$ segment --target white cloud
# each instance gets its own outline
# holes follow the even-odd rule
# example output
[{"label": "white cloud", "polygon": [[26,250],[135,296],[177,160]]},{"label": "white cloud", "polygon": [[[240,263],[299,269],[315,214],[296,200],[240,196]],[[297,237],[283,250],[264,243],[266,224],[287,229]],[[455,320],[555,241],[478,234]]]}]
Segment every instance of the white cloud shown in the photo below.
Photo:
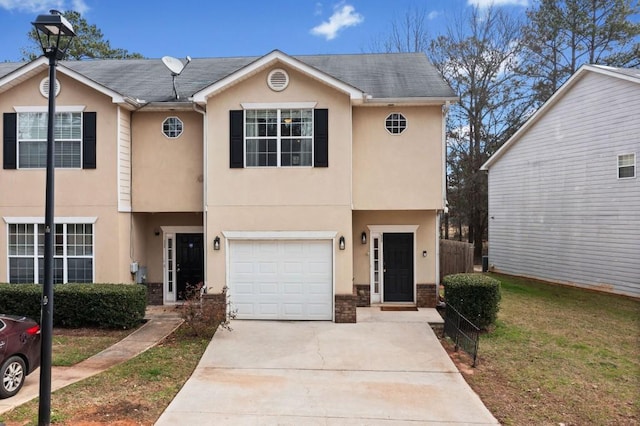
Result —
[{"label": "white cloud", "polygon": [[73,0],[72,3],[72,7],[71,9],[75,11],[81,13],[79,14],[84,15],[89,9],[88,5],[86,4],[84,0]]},{"label": "white cloud", "polygon": [[314,14],[315,16],[319,16],[322,15],[323,9],[323,4],[320,2],[316,2],[315,7]]},{"label": "white cloud", "polygon": [[429,20],[433,20],[437,18],[441,15],[442,15],[442,12],[436,11],[435,10],[428,13],[427,18]]},{"label": "white cloud", "polygon": [[12,11],[28,13],[47,13],[49,10],[54,9],[62,11],[73,10],[83,14],[89,9],[84,0],[73,0],[69,1],[61,0],[0,0],[0,8]]},{"label": "white cloud", "polygon": [[364,17],[360,14],[356,12],[353,6],[347,4],[343,5],[340,5],[334,8],[334,13],[329,19],[329,21],[325,21],[310,30],[313,35],[324,36],[328,40],[332,40],[337,36],[338,32],[345,28],[357,25],[364,21]]},{"label": "white cloud", "polygon": [[476,6],[481,9],[490,7],[491,6],[516,6],[529,7],[529,0],[467,0],[468,5]]}]

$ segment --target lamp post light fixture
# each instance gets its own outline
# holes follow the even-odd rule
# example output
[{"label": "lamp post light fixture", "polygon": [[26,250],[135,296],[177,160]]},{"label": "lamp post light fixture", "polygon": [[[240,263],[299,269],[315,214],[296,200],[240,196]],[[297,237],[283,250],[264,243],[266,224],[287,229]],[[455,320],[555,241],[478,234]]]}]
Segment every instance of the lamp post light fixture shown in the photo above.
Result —
[{"label": "lamp post light fixture", "polygon": [[46,169],[45,219],[44,230],[44,279],[42,296],[41,319],[41,360],[38,422],[40,426],[50,424],[51,410],[51,375],[53,320],[53,257],[55,228],[54,223],[54,143],[56,71],[57,61],[63,58],[75,34],[72,26],[57,10],[51,10],[49,15],[39,15],[33,23],[45,57],[49,59],[49,82]]}]

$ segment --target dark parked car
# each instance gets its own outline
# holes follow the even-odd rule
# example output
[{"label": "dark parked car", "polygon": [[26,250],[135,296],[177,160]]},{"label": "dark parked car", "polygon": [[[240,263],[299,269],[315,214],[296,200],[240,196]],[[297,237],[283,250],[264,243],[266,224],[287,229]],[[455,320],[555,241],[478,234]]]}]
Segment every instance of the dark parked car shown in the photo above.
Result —
[{"label": "dark parked car", "polygon": [[22,387],[27,376],[40,366],[40,358],[41,338],[39,325],[31,319],[24,317],[0,314],[0,399],[7,398],[15,395]]}]

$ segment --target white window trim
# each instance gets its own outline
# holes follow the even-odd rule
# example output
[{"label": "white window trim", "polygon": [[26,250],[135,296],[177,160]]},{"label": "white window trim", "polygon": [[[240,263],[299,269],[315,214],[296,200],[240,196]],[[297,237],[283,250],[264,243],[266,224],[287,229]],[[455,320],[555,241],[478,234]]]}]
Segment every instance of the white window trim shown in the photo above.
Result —
[{"label": "white window trim", "polygon": [[240,103],[241,107],[245,110],[264,109],[313,109],[317,106],[317,102],[278,102],[274,103]]},{"label": "white window trim", "polygon": [[[97,217],[54,217],[54,224],[95,224],[97,221]],[[6,224],[45,224],[45,218],[41,216],[39,217],[2,217]]]},{"label": "white window trim", "polygon": [[[77,170],[82,170],[84,166],[83,160],[84,156],[83,152],[84,148],[83,139],[84,141],[84,117],[81,115],[81,125],[80,130],[81,134],[80,141],[80,167],[55,167],[56,169]],[[13,107],[17,114],[25,113],[42,112],[48,113],[48,107],[36,106],[23,107],[17,106]],[[86,107],[81,105],[79,106],[66,106],[56,107],[55,113],[83,113]],[[46,167],[20,167],[19,161],[20,141],[16,136],[16,159],[17,169],[22,171],[29,170],[42,170]]]},{"label": "white window trim", "polygon": [[[18,225],[23,224],[30,225],[34,225],[36,249],[33,256],[34,260],[34,279],[35,283],[39,283],[39,277],[36,271],[39,269],[39,256],[37,252],[37,226],[45,223],[44,217],[3,217],[5,224],[5,234],[7,237],[7,250],[9,242],[8,238],[10,225]],[[54,219],[54,225],[83,224],[90,224],[95,225],[98,217],[63,217]],[[92,258],[92,283],[95,282],[96,248],[96,233],[95,226],[93,226],[92,233],[92,256],[85,255],[81,256],[70,256],[77,258]],[[63,235],[63,256],[53,256],[58,258],[62,257],[63,263],[69,257],[67,253],[67,231],[65,225]],[[19,256],[10,256],[7,251],[6,260],[6,282],[10,282],[10,258]],[[63,266],[63,282],[68,283],[68,269]]]},{"label": "white window trim", "polygon": [[[281,117],[282,109],[296,109],[299,107],[280,107],[276,108],[265,108],[276,110],[277,121],[278,125],[276,138],[277,142],[276,158],[277,162],[275,166],[247,166],[247,140],[248,138],[246,134],[246,114],[243,113],[243,148],[244,154],[243,163],[243,167],[247,169],[264,169],[287,168],[298,169],[313,168],[315,163],[315,132],[311,137],[311,164],[307,166],[305,165],[295,166],[297,165],[282,166],[282,152],[281,148],[283,138],[281,134]],[[312,133],[315,129],[315,116],[312,108]],[[267,138],[269,137],[252,136],[251,139],[256,139]],[[304,137],[300,137],[309,139],[308,135]],[[293,104],[301,104],[299,103],[290,103]],[[289,137],[285,137],[285,139],[289,139]]]},{"label": "white window trim", "polygon": [[[48,112],[48,106],[14,106],[13,108],[16,113],[43,112]],[[81,105],[74,106],[66,105],[62,106],[56,106],[55,111],[56,113],[61,112],[84,112],[87,106]]]},{"label": "white window trim", "polygon": [[[161,124],[161,132],[166,138],[170,140],[174,140],[180,138],[182,135],[184,131],[184,121],[178,117],[176,116],[167,116],[163,121]],[[181,129],[180,133],[176,136],[170,136],[165,133],[164,129],[164,125],[167,120],[172,119],[172,118],[177,120],[180,121],[182,129]]]},{"label": "white window trim", "polygon": [[[384,127],[388,134],[392,136],[399,136],[407,130],[409,126],[409,121],[405,115],[406,114],[404,114],[400,112],[390,112],[385,118],[384,123]],[[387,127],[386,122],[392,114],[397,114],[403,117],[403,118],[405,122],[405,126],[403,130],[398,133],[392,133]]]},{"label": "white window trim", "polygon": [[[624,153],[616,155],[616,176],[618,180],[636,179],[634,178],[636,178],[638,174],[637,169],[637,157],[635,152],[627,152],[629,153]],[[620,164],[619,164],[621,155],[622,156],[626,156],[627,155],[633,155],[633,165],[634,175],[629,177],[620,177]]]}]

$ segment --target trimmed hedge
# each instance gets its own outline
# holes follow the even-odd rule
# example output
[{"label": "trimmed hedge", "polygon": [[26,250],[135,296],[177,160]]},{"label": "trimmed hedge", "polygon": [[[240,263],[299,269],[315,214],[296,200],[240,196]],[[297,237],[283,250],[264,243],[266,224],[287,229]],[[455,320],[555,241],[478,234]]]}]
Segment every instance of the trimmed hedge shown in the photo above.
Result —
[{"label": "trimmed hedge", "polygon": [[[143,321],[146,309],[146,287],[142,285],[124,284],[55,284],[54,289],[54,311],[53,320],[54,326],[74,328],[87,327],[118,329],[127,329],[137,326]],[[38,284],[0,284],[0,313],[28,316],[39,322],[41,318],[41,305],[42,287]]]},{"label": "trimmed hedge", "polygon": [[445,299],[447,304],[452,306],[470,321],[482,329],[486,329],[490,325],[494,323],[497,318],[501,296],[499,281],[488,276],[480,274],[465,273],[445,276],[443,280],[443,284],[445,289]]}]

